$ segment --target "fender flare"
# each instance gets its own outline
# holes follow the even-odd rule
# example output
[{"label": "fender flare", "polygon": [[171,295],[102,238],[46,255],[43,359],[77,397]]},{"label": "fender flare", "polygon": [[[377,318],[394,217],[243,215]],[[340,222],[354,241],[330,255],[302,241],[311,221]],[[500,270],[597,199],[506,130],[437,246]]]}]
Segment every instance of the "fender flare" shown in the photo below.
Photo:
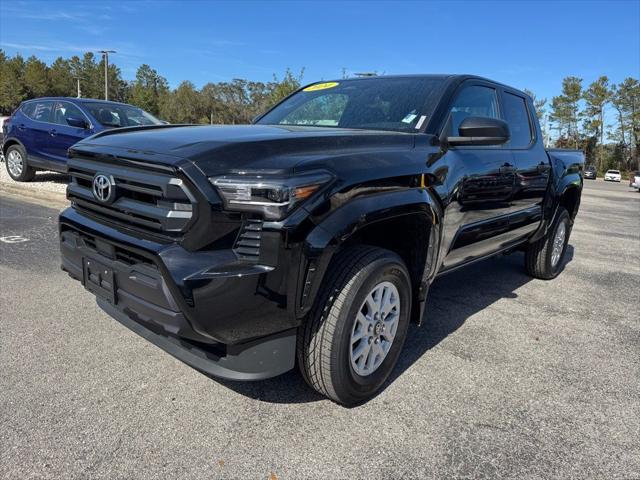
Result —
[{"label": "fender flare", "polygon": [[[442,210],[431,191],[425,187],[389,191],[356,197],[332,212],[317,223],[307,236],[303,245],[296,298],[296,316],[301,319],[311,308],[333,257],[355,235],[364,228],[379,222],[405,217],[409,215],[423,217],[419,220],[432,227],[428,241],[425,245],[425,250],[437,253],[438,248],[433,248],[432,241],[439,241]],[[435,262],[433,255],[425,255],[425,263],[421,282],[426,283],[434,276]],[[421,296],[426,297],[426,291]]]}]

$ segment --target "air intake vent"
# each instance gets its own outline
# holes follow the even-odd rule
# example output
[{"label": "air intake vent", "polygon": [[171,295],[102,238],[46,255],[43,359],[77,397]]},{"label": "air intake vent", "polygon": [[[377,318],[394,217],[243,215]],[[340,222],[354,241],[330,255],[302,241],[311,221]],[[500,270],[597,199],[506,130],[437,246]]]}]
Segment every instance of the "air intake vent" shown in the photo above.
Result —
[{"label": "air intake vent", "polygon": [[243,225],[234,247],[234,251],[239,259],[247,261],[258,261],[260,253],[260,248],[262,229],[262,221],[258,220],[246,220]]}]

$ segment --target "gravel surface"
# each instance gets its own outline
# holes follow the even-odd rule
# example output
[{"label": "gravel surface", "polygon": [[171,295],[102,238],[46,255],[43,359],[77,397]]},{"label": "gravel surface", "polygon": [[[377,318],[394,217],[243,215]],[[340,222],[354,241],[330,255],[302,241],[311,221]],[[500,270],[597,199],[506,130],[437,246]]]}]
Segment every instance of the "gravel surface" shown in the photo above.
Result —
[{"label": "gravel surface", "polygon": [[0,246],[0,478],[14,479],[297,478],[493,478],[544,479],[553,478],[640,479],[640,327],[637,313],[640,278],[640,196],[625,185],[587,181],[564,272],[554,281],[533,280],[524,274],[522,253],[498,257],[441,277],[430,291],[427,325],[412,328],[400,363],[385,391],[363,406],[347,410],[311,392],[295,371],[258,384],[215,381],[184,365],[109,318],[96,307],[92,296],[60,271],[56,229],[57,211],[4,196],[0,203],[1,236],[19,235],[29,240]]},{"label": "gravel surface", "polygon": [[29,182],[17,182],[12,179],[7,172],[6,166],[3,161],[0,165],[0,184],[5,184],[28,190],[37,191],[59,193],[65,194],[68,177],[66,174],[44,171],[37,172],[33,181]]}]

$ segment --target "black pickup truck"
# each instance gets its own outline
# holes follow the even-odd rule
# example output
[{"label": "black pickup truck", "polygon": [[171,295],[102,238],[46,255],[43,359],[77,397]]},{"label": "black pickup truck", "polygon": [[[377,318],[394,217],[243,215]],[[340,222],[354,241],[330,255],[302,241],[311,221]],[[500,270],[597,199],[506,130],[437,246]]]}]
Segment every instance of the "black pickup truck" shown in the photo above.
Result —
[{"label": "black pickup truck", "polygon": [[362,78],[312,84],[294,93],[247,126],[156,126],[127,128],[98,133],[70,148],[68,198],[72,205],[59,216],[62,268],[97,297],[99,305],[116,320],[186,363],[213,376],[237,380],[259,380],[282,374],[298,365],[307,383],[326,396],[346,406],[362,402],[379,390],[398,360],[411,321],[422,322],[429,287],[439,275],[499,253],[523,250],[526,271],[536,278],[551,279],[558,275],[581,196],[583,157],[579,151],[545,150],[531,99],[520,91],[486,79],[463,75],[423,75]]}]

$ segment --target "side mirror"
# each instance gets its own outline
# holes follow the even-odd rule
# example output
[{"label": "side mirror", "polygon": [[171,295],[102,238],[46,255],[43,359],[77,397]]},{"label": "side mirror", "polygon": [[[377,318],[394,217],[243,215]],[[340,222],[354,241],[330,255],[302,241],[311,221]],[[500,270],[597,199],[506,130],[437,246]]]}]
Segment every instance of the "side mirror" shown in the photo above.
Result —
[{"label": "side mirror", "polygon": [[499,145],[508,142],[510,138],[510,131],[507,123],[498,119],[487,117],[466,117],[459,126],[459,136],[452,136],[447,138],[447,143],[452,146]]},{"label": "side mirror", "polygon": [[87,121],[84,119],[76,117],[67,117],[66,120],[69,125],[73,127],[81,128],[85,129],[89,126]]}]

